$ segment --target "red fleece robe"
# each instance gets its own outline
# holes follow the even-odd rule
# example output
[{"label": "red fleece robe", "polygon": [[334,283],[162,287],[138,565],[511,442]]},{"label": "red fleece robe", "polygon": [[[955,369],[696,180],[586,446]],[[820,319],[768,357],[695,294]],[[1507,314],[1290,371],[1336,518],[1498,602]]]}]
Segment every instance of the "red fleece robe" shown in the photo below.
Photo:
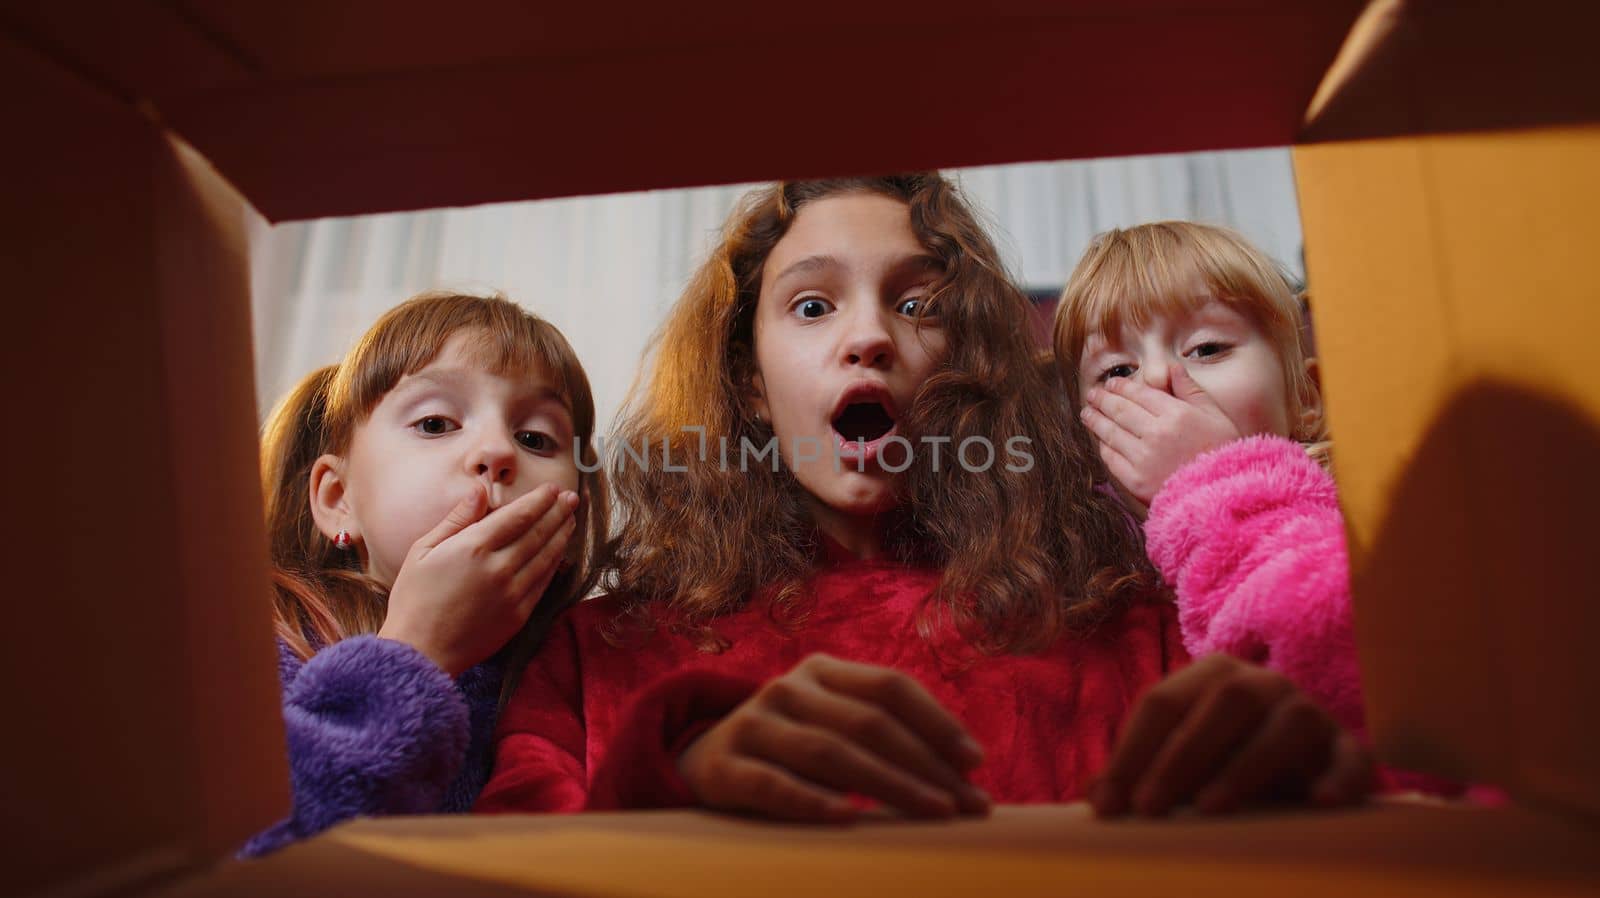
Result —
[{"label": "red fleece robe", "polygon": [[1142,692],[1188,660],[1170,603],[1154,601],[1136,606],[1086,637],[1063,638],[1040,655],[985,656],[970,648],[947,624],[928,639],[919,634],[916,621],[940,573],[882,561],[837,560],[808,580],[808,612],[801,623],[786,627],[773,620],[766,597],[759,595],[737,612],[718,619],[714,630],[732,643],[724,653],[703,653],[690,638],[662,630],[623,637],[624,648],[609,644],[601,633],[621,605],[615,596],[584,602],[564,617],[526,673],[500,721],[494,770],[474,809],[489,812],[545,812],[687,806],[695,802],[676,772],[676,755],[689,741],[752,694],[762,683],[791,669],[810,653],[823,652],[845,659],[895,668],[914,677],[967,727],[987,755],[971,780],[1003,804],[1076,800],[1107,759],[1120,724]]}]

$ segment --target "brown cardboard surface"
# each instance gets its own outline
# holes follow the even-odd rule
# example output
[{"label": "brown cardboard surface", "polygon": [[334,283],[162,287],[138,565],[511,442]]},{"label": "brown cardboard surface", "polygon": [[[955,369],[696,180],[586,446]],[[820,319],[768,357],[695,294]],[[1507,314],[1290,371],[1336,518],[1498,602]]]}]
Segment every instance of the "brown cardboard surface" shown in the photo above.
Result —
[{"label": "brown cardboard surface", "polygon": [[1295,159],[1338,477],[1350,528],[1357,624],[1371,720],[1382,751],[1399,763],[1507,785],[1528,799],[1600,814],[1600,722],[1591,711],[1600,682],[1591,644],[1600,627],[1600,589],[1593,574],[1593,510],[1600,502],[1600,372],[1591,347],[1600,327],[1600,283],[1592,276],[1595,210],[1600,206],[1600,126],[1323,144],[1296,148]]},{"label": "brown cardboard surface", "polygon": [[1594,63],[1595,36],[1600,33],[1600,6],[1588,0],[1521,0],[1515,4],[1479,0],[1374,0],[1361,15],[1307,111],[1307,125],[1297,143],[1600,121],[1600,68]]},{"label": "brown cardboard surface", "polygon": [[350,824],[261,862],[230,865],[160,895],[164,898],[202,898],[209,895],[338,894],[349,884],[388,895],[601,895],[646,898],[832,895],[1057,895],[1065,890],[1093,895],[1341,896],[1368,893],[1391,895],[1585,895],[1600,887],[1600,836],[1590,829],[1513,808],[1492,811],[1433,805],[1392,804],[1336,813],[1262,813],[1229,819],[1096,823],[1082,806],[1001,807],[989,820],[934,823],[879,822],[839,828],[767,824],[696,812],[488,818],[395,818]]},{"label": "brown cardboard surface", "polygon": [[11,135],[0,146],[6,201],[0,230],[12,339],[3,357],[15,432],[5,443],[7,637],[0,663],[8,689],[8,737],[0,741],[0,770],[5,806],[0,841],[6,894],[52,889],[98,892],[191,868],[226,851],[287,806],[256,464],[255,419],[242,201],[214,172],[135,112],[25,47],[0,38],[0,109]]},{"label": "brown cardboard surface", "polygon": [[183,660],[187,666],[181,730],[188,739],[189,766],[177,787],[193,789],[201,824],[202,850],[208,855],[236,851],[240,839],[287,810],[279,686],[271,622],[257,442],[245,206],[238,194],[192,148],[162,134],[154,237],[162,341],[159,348],[170,418],[170,495],[176,506],[175,530],[163,536],[175,539],[185,624]]},{"label": "brown cardboard surface", "polygon": [[1044,159],[1287,144],[1299,130],[1307,103],[1362,4],[1359,0],[1027,0],[1002,6],[898,0],[874,5],[832,0],[807,4],[803,16],[786,7],[719,0],[687,11],[671,4],[614,6],[470,0],[448,6],[422,2],[242,0],[223,4],[145,4],[86,15],[82,3],[29,0],[0,16],[0,23],[121,95],[142,100],[208,158],[266,215],[273,220],[770,178]]},{"label": "brown cardboard surface", "polygon": [[[163,134],[173,126],[276,219],[796,175],[1289,142],[1358,0],[1087,0],[1004,9],[814,3],[804,19],[742,3],[686,16],[673,6],[630,18],[604,6],[546,8],[498,0],[449,7],[412,1],[68,4],[20,0],[0,10],[0,162],[7,177],[2,256],[18,338],[3,362],[22,431],[5,445],[10,626],[1,662],[25,735],[4,740],[4,892],[103,894],[171,880],[176,894],[522,894],[534,888],[581,894],[1060,891],[1063,882],[1109,894],[1594,892],[1594,830],[1533,813],[1382,808],[1350,814],[1091,827],[1076,808],[1005,809],[989,822],[826,830],[763,826],[696,814],[497,820],[390,820],[351,825],[264,862],[202,869],[284,811],[282,741],[265,590],[240,197],[201,157]],[[1594,127],[1320,144],[1295,151],[1337,461],[1351,528],[1361,642],[1374,730],[1390,758],[1457,776],[1507,784],[1531,802],[1591,814],[1599,808],[1596,668],[1588,651],[1600,604],[1586,566],[1599,451],[1600,372],[1586,354],[1600,315],[1590,270],[1600,139]],[[1381,6],[1321,93],[1307,140],[1595,119],[1587,5],[1541,0],[1532,5],[1419,3]]]}]

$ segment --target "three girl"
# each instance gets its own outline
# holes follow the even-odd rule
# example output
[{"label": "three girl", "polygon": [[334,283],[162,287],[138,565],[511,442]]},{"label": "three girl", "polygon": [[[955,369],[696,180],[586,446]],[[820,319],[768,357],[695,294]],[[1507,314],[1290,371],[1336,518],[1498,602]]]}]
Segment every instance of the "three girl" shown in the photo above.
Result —
[{"label": "three girl", "polygon": [[993,247],[955,191],[937,175],[780,184],[749,196],[665,325],[653,374],[622,426],[619,443],[649,450],[614,454],[611,474],[623,521],[609,551],[608,596],[580,604],[560,620],[502,716],[494,774],[477,804],[483,811],[567,810],[697,804],[793,819],[848,820],[874,802],[914,816],[985,812],[991,802],[1059,801],[1087,795],[1101,813],[1161,813],[1186,800],[1216,811],[1288,784],[1324,802],[1352,801],[1365,790],[1368,760],[1359,745],[1281,675],[1217,654],[1190,666],[1172,614],[1115,499],[1094,487],[1096,466],[1065,424],[1025,334],[1026,300],[1004,275]]},{"label": "three girl", "polygon": [[568,343],[552,326],[503,299],[435,293],[411,300],[383,316],[340,363],[311,374],[272,412],[263,435],[263,474],[275,578],[275,615],[293,791],[293,814],[251,841],[244,854],[260,854],[354,816],[467,810],[488,777],[496,712],[555,616],[584,596],[592,583],[591,553],[607,531],[607,503],[599,474],[583,473],[574,445],[591,446],[595,413],[587,379]]}]

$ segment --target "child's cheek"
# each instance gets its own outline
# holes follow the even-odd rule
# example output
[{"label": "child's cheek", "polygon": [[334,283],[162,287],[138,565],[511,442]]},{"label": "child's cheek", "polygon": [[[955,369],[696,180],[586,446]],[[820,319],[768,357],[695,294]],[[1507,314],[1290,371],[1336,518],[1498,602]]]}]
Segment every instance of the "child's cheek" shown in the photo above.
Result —
[{"label": "child's cheek", "polygon": [[1267,422],[1266,403],[1258,390],[1254,389],[1252,385],[1237,378],[1225,376],[1225,372],[1201,370],[1197,372],[1192,369],[1190,375],[1200,387],[1204,390],[1239,431],[1242,437],[1262,432]]},{"label": "child's cheek", "polygon": [[561,456],[549,469],[547,482],[553,483],[565,490],[578,491],[581,481],[581,476],[576,465],[569,456]]},{"label": "child's cheek", "polygon": [[1266,434],[1286,436],[1282,420],[1281,408],[1274,398],[1252,390],[1237,403],[1238,410],[1230,414],[1230,418],[1240,430],[1242,436]]}]

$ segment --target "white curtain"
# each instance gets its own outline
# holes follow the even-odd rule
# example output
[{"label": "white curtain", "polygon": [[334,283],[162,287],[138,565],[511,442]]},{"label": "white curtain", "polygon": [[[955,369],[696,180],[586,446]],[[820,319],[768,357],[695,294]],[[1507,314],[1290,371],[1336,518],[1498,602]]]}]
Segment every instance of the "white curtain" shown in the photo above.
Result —
[{"label": "white curtain", "polygon": [[[477,207],[257,225],[252,232],[253,301],[260,414],[307,373],[337,359],[382,312],[418,291],[439,288],[502,292],[557,325],[571,341],[591,378],[602,428],[608,427],[639,366],[651,335],[715,237],[725,215],[750,184],[490,205]],[[1196,219],[1234,226],[1299,276],[1302,270],[1300,229],[1289,155],[1283,149],[983,167],[953,171],[990,226],[1014,274],[1029,289],[1058,289],[1091,236],[1108,228],[1164,218]]]}]

